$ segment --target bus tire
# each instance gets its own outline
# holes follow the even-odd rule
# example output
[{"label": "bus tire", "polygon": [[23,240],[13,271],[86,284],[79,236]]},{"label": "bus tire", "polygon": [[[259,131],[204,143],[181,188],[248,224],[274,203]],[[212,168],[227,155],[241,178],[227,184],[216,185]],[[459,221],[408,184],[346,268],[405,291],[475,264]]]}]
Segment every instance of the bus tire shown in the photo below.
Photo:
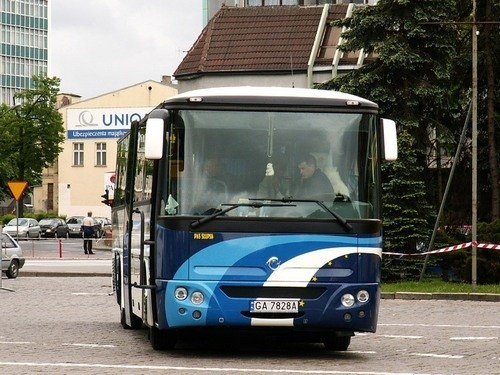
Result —
[{"label": "bus tire", "polygon": [[323,342],[326,350],[333,351],[346,351],[348,348],[350,344],[351,340],[351,336],[335,336],[331,337],[325,338]]},{"label": "bus tire", "polygon": [[177,341],[177,338],[175,333],[171,331],[162,331],[157,328],[153,326],[149,328],[149,337],[153,350],[170,350],[174,349]]}]

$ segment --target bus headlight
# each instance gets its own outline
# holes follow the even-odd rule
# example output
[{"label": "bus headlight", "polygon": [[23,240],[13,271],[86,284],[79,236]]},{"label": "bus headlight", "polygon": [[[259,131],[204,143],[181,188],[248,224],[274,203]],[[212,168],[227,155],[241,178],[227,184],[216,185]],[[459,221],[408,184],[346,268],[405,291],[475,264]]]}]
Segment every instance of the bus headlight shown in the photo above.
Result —
[{"label": "bus headlight", "polygon": [[203,293],[199,292],[193,292],[191,296],[191,302],[196,305],[199,305],[203,303],[204,299],[204,297]]},{"label": "bus headlight", "polygon": [[180,301],[182,301],[186,299],[188,295],[188,292],[186,288],[182,287],[178,287],[177,289],[176,287],[174,294],[176,299]]},{"label": "bus headlight", "polygon": [[341,302],[344,307],[352,307],[354,304],[355,300],[353,295],[351,294],[344,294],[341,298]]},{"label": "bus headlight", "polygon": [[368,302],[369,298],[370,298],[369,293],[368,291],[364,290],[360,290],[357,294],[357,299],[360,303],[364,303]]}]

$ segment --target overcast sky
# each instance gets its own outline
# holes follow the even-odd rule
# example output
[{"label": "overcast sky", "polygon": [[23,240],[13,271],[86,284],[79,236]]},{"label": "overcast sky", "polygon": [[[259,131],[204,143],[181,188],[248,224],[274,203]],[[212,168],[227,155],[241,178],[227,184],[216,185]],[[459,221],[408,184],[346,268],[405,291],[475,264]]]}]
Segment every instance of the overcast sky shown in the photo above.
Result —
[{"label": "overcast sky", "polygon": [[202,30],[202,0],[50,0],[51,18],[49,41],[49,75],[61,78],[60,92],[80,95],[85,99],[90,98],[148,80],[160,81],[163,75],[172,75],[186,53],[192,46]]}]

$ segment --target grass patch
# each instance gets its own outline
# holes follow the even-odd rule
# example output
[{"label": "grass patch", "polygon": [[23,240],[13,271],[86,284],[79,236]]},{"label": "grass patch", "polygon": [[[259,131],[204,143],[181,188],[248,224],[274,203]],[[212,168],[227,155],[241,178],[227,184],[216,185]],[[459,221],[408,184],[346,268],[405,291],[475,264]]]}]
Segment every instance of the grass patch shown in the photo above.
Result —
[{"label": "grass patch", "polygon": [[[437,280],[430,281],[424,281],[420,282],[414,281],[410,281],[394,283],[381,283],[381,292],[410,292],[433,293],[469,293],[473,292],[472,288],[472,284],[453,282],[448,282]],[[478,293],[489,293],[500,294],[500,284],[493,284],[491,285],[477,285],[475,292]]]}]

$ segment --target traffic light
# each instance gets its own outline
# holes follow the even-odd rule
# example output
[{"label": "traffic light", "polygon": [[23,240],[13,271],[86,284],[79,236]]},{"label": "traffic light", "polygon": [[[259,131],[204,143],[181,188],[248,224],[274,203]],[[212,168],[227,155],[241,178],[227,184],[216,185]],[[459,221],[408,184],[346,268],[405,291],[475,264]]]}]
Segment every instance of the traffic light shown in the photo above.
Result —
[{"label": "traffic light", "polygon": [[109,190],[107,189],[106,188],[105,192],[106,193],[100,196],[104,199],[100,202],[107,205],[110,206],[112,205],[112,200],[109,199]]}]

